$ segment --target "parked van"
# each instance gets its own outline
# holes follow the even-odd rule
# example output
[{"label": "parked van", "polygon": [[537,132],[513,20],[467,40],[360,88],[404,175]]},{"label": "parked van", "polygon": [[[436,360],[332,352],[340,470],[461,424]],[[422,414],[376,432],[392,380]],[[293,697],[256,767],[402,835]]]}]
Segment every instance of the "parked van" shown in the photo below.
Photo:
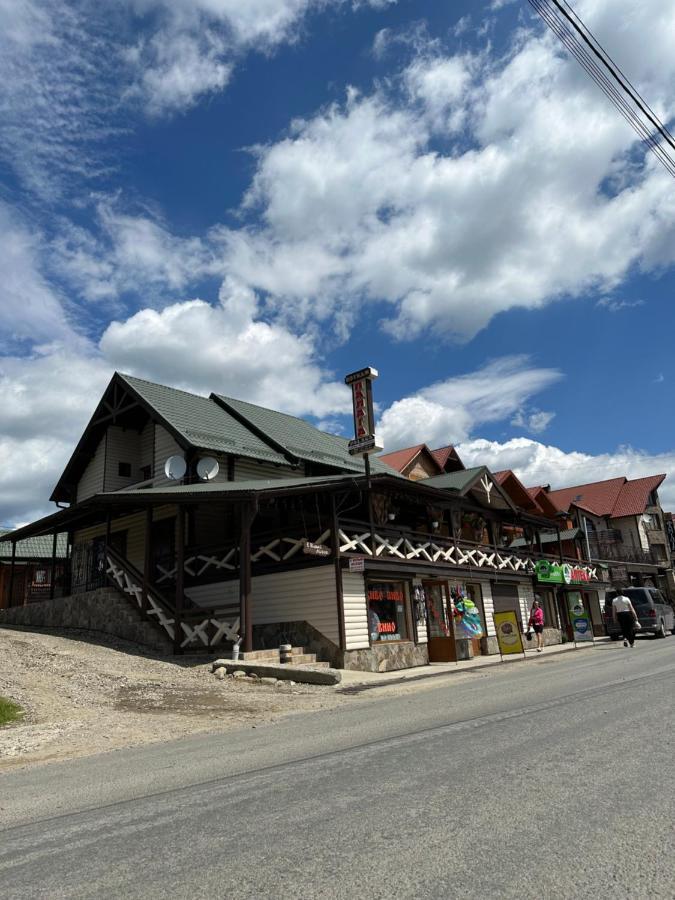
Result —
[{"label": "parked van", "polygon": [[[650,587],[633,587],[620,592],[630,599],[640,623],[642,633],[651,633],[660,638],[665,638],[669,632],[675,635],[675,612],[673,608],[663,595],[660,590]],[[613,620],[612,611],[612,601],[618,592],[608,592],[606,599],[605,620],[608,635],[614,640],[618,640],[621,636],[621,630],[619,624]]]}]

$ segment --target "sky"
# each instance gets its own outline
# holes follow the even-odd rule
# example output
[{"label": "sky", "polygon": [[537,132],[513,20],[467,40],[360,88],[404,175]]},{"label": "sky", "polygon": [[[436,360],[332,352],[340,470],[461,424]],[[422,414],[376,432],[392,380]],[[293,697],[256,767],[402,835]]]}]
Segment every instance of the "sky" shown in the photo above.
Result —
[{"label": "sky", "polygon": [[[675,508],[675,421],[670,413],[675,245],[675,183],[595,86],[522,0],[112,0],[0,0],[0,523],[13,527],[53,511],[48,497],[114,370],[208,395],[212,390],[303,416],[325,430],[351,435],[350,402],[343,375],[370,364],[380,371],[373,390],[386,452],[426,441],[432,447],[454,443],[466,464],[513,469],[526,483],[559,486],[612,477],[667,473],[661,500]],[[658,0],[574,0],[575,9],[665,122],[675,115],[675,3]]]}]

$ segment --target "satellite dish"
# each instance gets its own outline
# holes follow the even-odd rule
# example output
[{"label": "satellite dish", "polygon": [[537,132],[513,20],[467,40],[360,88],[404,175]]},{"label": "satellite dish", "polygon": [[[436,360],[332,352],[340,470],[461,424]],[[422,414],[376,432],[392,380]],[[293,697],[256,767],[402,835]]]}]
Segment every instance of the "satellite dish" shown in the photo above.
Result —
[{"label": "satellite dish", "polygon": [[186,472],[187,468],[185,460],[182,456],[175,455],[168,458],[165,464],[164,471],[167,478],[173,480],[178,480],[182,479]]},{"label": "satellite dish", "polygon": [[200,459],[197,465],[197,473],[200,480],[205,481],[213,480],[219,472],[219,463],[214,457],[205,457]]}]

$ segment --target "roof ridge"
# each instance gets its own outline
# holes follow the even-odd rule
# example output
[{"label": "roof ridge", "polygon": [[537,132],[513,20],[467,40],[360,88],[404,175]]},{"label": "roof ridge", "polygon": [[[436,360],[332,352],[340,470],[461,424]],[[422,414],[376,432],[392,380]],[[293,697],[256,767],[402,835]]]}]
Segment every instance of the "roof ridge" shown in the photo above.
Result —
[{"label": "roof ridge", "polygon": [[134,382],[140,382],[143,384],[182,394],[204,400],[210,400],[210,397],[202,394],[198,394],[192,391],[188,391],[182,388],[178,388],[158,382],[145,379],[135,376],[125,374],[127,373],[115,372],[118,376],[128,381]]}]

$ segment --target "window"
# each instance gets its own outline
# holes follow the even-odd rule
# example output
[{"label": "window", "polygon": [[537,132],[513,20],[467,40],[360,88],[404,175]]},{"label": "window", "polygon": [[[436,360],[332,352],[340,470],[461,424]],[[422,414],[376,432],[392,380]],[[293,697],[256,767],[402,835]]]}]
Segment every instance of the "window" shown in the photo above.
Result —
[{"label": "window", "polygon": [[127,478],[131,477],[132,471],[130,463],[126,462],[118,462],[118,476],[121,477]]},{"label": "window", "polygon": [[367,587],[368,615],[369,630],[371,643],[408,640],[408,633],[405,607],[406,597],[403,582],[370,582]]}]

